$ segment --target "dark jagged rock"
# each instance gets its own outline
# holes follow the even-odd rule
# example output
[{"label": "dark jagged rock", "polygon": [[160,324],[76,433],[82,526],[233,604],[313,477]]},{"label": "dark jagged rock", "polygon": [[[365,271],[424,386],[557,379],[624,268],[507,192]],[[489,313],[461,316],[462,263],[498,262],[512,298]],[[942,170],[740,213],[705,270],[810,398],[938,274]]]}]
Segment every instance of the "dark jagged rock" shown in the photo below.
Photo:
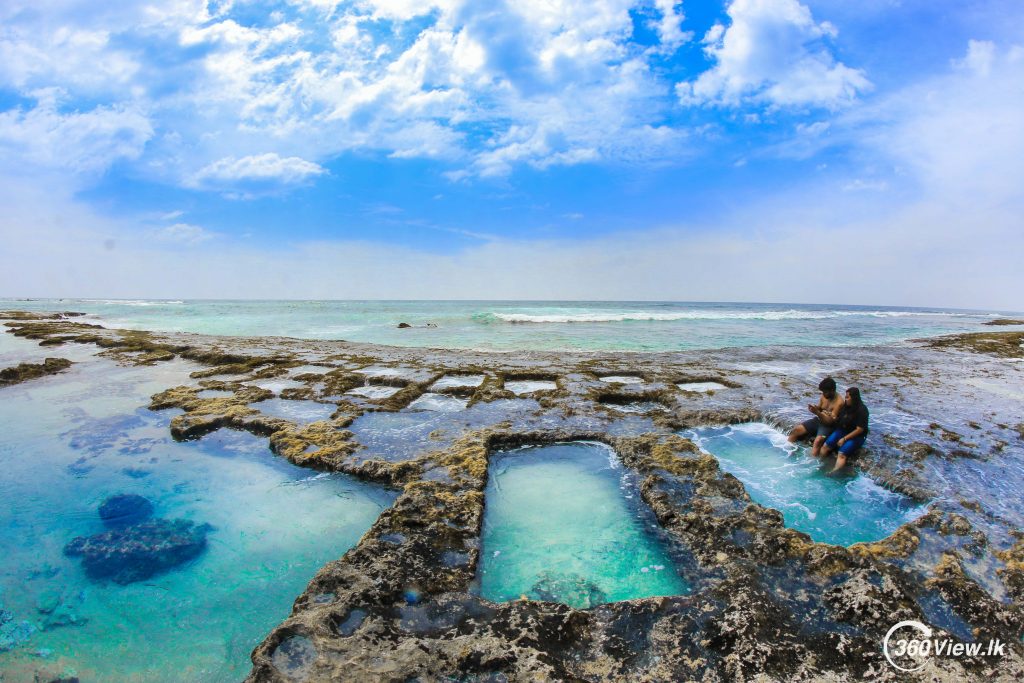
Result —
[{"label": "dark jagged rock", "polygon": [[43,363],[22,363],[16,366],[0,369],[0,387],[8,386],[58,373],[68,368],[73,364],[70,360],[62,358],[46,358]]},{"label": "dark jagged rock", "polygon": [[[1011,486],[1024,430],[1013,394],[1019,366],[1005,360],[1021,356],[1021,332],[995,330],[882,347],[737,349],[639,354],[625,352],[500,354],[283,339],[232,339],[191,334],[168,335],[107,329],[67,320],[31,318],[5,324],[13,334],[45,344],[89,343],[133,359],[174,354],[209,366],[191,375],[232,394],[200,399],[197,386],[176,386],[153,397],[152,409],[180,408],[170,425],[173,437],[191,439],[225,426],[268,437],[272,451],[299,465],[400,485],[404,491],[356,546],[318,572],[285,620],[253,651],[251,681],[547,680],[552,681],[900,680],[881,654],[880,642],[895,618],[913,618],[962,639],[996,634],[1009,644],[1004,657],[981,660],[934,659],[917,680],[1024,680],[1024,557]],[[642,478],[641,496],[667,534],[689,553],[675,567],[693,590],[689,594],[609,603],[583,609],[532,598],[497,605],[474,594],[489,454],[500,448],[578,439],[602,441],[614,447],[623,465]],[[760,420],[786,430],[799,420],[795,410],[813,396],[824,367],[843,384],[864,387],[875,422],[857,467],[887,488],[930,502],[930,511],[879,542],[842,547],[822,544],[786,526],[782,512],[755,504],[740,481],[720,469],[718,462],[676,431]],[[368,455],[354,422],[369,411],[402,412],[445,374],[482,374],[485,381],[465,394],[467,408],[440,430],[445,437],[403,454]],[[250,405],[272,394],[244,382],[274,377],[311,363],[335,368],[321,375],[298,376],[304,386],[290,394],[338,404],[331,420],[305,425],[263,415]],[[418,377],[400,380],[401,391],[377,402],[351,398],[345,392],[367,383],[365,366],[416,368]],[[988,478],[990,489],[949,494],[961,465],[996,466],[1008,459],[1007,479]],[[553,379],[558,389],[520,400],[503,386],[514,378]],[[650,399],[665,407],[646,417],[614,415],[608,404]],[[695,379],[721,382],[731,389],[707,396],[679,391],[674,383]],[[646,384],[609,386],[597,378],[610,375],[640,375]]]},{"label": "dark jagged rock", "polygon": [[1005,318],[1000,318],[982,323],[983,325],[990,326],[1011,326],[1024,325],[1024,320]]},{"label": "dark jagged rock", "polygon": [[400,329],[405,329],[410,328],[413,326],[408,323],[404,322],[401,322],[396,326]]},{"label": "dark jagged rock", "polygon": [[87,537],[76,537],[64,547],[64,554],[73,557],[81,557],[83,566],[90,578],[100,581],[109,580],[122,585],[143,580],[173,568],[200,555],[206,547],[206,536],[211,527],[205,524],[197,525],[187,520],[158,518]]},{"label": "dark jagged rock", "polygon": [[134,494],[119,494],[108,498],[99,506],[98,513],[104,524],[109,527],[121,527],[136,524],[151,517],[154,509],[152,503],[144,497]]}]

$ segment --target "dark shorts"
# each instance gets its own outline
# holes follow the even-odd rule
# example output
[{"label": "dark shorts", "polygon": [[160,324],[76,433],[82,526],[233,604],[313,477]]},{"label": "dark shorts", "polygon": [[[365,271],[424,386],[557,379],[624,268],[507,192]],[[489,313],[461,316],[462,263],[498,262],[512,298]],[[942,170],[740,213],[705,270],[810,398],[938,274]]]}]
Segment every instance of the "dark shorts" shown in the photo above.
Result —
[{"label": "dark shorts", "polygon": [[840,429],[835,429],[824,443],[832,450],[836,450],[848,458],[855,456],[866,440],[866,435],[851,439],[845,442],[842,446],[837,448],[838,440],[845,435]]},{"label": "dark shorts", "polygon": [[833,427],[822,424],[818,418],[814,417],[805,421],[800,425],[804,428],[806,437],[813,438],[819,436],[826,437],[830,435]]}]

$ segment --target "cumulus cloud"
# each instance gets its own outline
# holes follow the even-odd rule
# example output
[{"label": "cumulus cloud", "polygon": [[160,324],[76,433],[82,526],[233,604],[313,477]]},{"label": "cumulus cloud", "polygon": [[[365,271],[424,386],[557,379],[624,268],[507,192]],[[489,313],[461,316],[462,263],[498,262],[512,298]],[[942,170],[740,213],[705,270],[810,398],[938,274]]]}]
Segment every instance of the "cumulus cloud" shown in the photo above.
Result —
[{"label": "cumulus cloud", "polygon": [[826,43],[838,34],[829,22],[816,22],[809,9],[797,0],[732,0],[727,10],[731,25],[715,24],[704,37],[706,54],[714,65],[695,80],[677,83],[676,90],[682,104],[733,106],[748,102],[777,107],[812,106],[834,109],[850,102],[872,86],[863,71],[849,67],[835,60]]},{"label": "cumulus cloud", "polygon": [[[467,0],[292,0],[254,22],[252,8],[236,12],[235,3],[179,0],[157,6],[114,0],[99,7],[75,0],[45,6],[14,0],[0,10],[0,86],[22,93],[55,86],[99,111],[145,113],[156,131],[135,169],[152,180],[224,192],[230,180],[250,181],[254,178],[231,173],[230,163],[270,154],[318,165],[352,151],[381,153],[396,158],[424,158],[445,161],[452,177],[505,176],[524,166],[541,169],[587,163],[677,160],[687,155],[695,132],[670,122],[678,103],[664,69],[666,60],[690,38],[680,0],[506,0],[484,3]],[[815,22],[798,0],[737,0],[729,7],[733,25],[712,30],[707,48],[717,65],[693,82],[678,85],[684,101],[730,103],[743,96],[779,105],[815,103],[831,106],[867,86],[862,74],[832,60],[822,40],[834,32],[828,24]],[[647,17],[656,38],[654,46],[639,46],[633,33],[636,16]],[[316,176],[309,167],[292,167],[277,174],[286,184]]]},{"label": "cumulus cloud", "polygon": [[141,155],[146,143],[153,136],[153,129],[147,116],[135,109],[125,106],[99,106],[87,111],[64,111],[60,106],[61,91],[54,88],[33,92],[37,105],[28,109],[18,108],[0,112],[0,148],[3,152],[4,164],[16,168],[23,164],[49,169],[61,169],[77,173],[95,173],[103,171],[120,159],[135,159]]},{"label": "cumulus cloud", "polygon": [[326,173],[326,170],[319,165],[297,157],[282,157],[274,152],[237,158],[233,157],[225,157],[199,170],[191,182],[197,186],[213,185],[217,186],[230,185],[237,181],[247,182],[293,184],[300,183],[310,177]]},{"label": "cumulus cloud", "polygon": [[682,29],[685,16],[682,10],[683,3],[677,0],[654,0],[655,6],[660,14],[660,20],[655,23],[655,28],[660,40],[661,48],[666,51],[672,51],[692,38],[692,33]]}]

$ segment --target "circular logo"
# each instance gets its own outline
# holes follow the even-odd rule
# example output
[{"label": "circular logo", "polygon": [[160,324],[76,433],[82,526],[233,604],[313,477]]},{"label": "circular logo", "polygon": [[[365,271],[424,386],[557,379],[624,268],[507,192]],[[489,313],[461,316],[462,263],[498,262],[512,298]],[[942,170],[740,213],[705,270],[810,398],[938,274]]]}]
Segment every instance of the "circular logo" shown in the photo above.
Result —
[{"label": "circular logo", "polygon": [[[907,668],[896,663],[895,659],[912,658],[919,655],[928,655],[930,647],[921,647],[921,644],[926,642],[931,646],[930,640],[933,631],[926,625],[916,620],[906,620],[896,624],[889,629],[883,641],[883,650],[886,658],[891,665],[902,672],[914,672],[920,670],[926,663],[922,660],[914,668]],[[895,647],[890,649],[890,641],[895,632],[907,628],[914,629],[917,633],[909,639],[900,639],[895,642]]]}]

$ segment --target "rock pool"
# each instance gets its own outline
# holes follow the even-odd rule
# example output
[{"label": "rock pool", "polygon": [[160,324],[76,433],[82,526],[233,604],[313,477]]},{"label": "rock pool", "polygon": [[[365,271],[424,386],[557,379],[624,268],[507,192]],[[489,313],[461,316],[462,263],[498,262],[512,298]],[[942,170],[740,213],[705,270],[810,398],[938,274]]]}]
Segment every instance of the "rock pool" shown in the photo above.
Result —
[{"label": "rock pool", "polygon": [[901,525],[923,514],[925,506],[917,504],[904,495],[884,489],[862,473],[828,476],[828,467],[808,455],[806,448],[789,445],[784,434],[766,424],[749,423],[717,428],[712,427],[687,430],[681,433],[715,456],[723,469],[741,480],[752,498],[759,503],[782,512],[787,526],[807,533],[816,541],[840,545],[879,540],[889,535]]},{"label": "rock pool", "polygon": [[642,597],[688,593],[688,587],[676,571],[666,536],[640,497],[634,475],[620,464],[613,450],[601,443],[573,442],[503,451],[492,455],[486,497],[481,559],[478,577],[481,596],[499,602],[526,598],[564,603],[579,608]]},{"label": "rock pool", "polygon": [[[270,453],[266,441],[246,433],[222,430],[195,442],[175,443],[169,436],[168,423],[175,411],[152,412],[144,408],[151,394],[174,384],[188,384],[191,365],[176,360],[156,367],[124,368],[106,360],[80,355],[67,373],[0,390],[0,462],[5,474],[0,480],[0,606],[11,626],[0,648],[0,679],[14,681],[78,676],[82,681],[238,681],[249,672],[249,651],[288,613],[294,599],[317,569],[352,546],[394,498],[387,490],[338,474],[319,474],[294,466]],[[155,565],[103,574],[120,551],[105,554],[86,571],[80,556],[84,539],[109,544],[155,538],[164,543],[168,530],[197,543],[177,558],[160,557]],[[110,530],[111,501],[135,500],[138,495],[153,503],[152,519]],[[209,524],[204,540],[191,531]]]}]

